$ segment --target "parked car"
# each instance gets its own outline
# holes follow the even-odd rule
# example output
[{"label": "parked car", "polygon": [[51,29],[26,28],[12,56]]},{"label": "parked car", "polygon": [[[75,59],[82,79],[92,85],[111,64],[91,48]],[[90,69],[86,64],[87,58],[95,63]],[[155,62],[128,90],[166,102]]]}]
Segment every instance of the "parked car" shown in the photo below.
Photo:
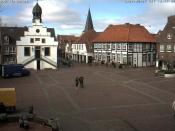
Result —
[{"label": "parked car", "polygon": [[7,65],[2,65],[1,70],[2,77],[6,78],[11,77],[23,76],[27,76],[30,75],[30,71],[25,68],[24,67],[22,64],[9,64]]}]

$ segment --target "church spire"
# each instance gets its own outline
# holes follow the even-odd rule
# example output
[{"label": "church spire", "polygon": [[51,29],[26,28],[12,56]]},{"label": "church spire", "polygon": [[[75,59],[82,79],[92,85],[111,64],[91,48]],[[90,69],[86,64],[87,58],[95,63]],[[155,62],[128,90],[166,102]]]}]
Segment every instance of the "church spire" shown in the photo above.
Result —
[{"label": "church spire", "polygon": [[90,7],[88,13],[85,27],[84,32],[91,30],[94,30],[92,19],[90,9]]}]

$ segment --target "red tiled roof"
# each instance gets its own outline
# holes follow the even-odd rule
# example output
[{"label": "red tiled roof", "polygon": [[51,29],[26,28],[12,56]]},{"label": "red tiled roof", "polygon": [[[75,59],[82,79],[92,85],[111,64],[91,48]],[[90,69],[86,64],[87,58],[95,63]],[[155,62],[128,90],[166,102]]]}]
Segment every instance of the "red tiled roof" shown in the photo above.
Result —
[{"label": "red tiled roof", "polygon": [[87,43],[92,43],[93,40],[97,37],[99,33],[94,30],[89,30],[85,32],[77,39],[78,40],[74,42],[76,43],[80,43],[80,44],[84,43],[89,44]]},{"label": "red tiled roof", "polygon": [[57,38],[58,42],[60,42],[60,44],[65,44],[69,42],[70,43],[72,43],[76,41],[79,37],[77,37],[73,35],[58,35]]},{"label": "red tiled roof", "polygon": [[99,35],[98,37],[93,40],[94,43],[101,42],[156,42],[155,38],[152,34],[151,35],[148,31],[144,26],[140,26],[139,24],[135,25],[131,24],[125,24],[121,25],[109,25],[104,32]]}]

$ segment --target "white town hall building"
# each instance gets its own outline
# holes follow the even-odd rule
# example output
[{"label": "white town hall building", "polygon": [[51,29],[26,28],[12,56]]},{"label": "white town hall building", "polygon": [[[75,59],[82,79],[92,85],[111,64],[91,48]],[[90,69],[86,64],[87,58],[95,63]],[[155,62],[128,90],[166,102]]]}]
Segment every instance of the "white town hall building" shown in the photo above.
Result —
[{"label": "white town hall building", "polygon": [[20,40],[16,42],[17,50],[17,63],[19,64],[23,64],[26,68],[30,68],[40,70],[49,68],[54,69],[58,68],[57,67],[57,52],[58,44],[56,40],[55,39],[55,33],[53,28],[47,28],[43,26],[41,15],[42,15],[42,10],[38,3],[34,6],[32,13],[33,13],[33,17],[32,26],[27,28],[29,30],[24,32],[24,36],[20,37]]}]

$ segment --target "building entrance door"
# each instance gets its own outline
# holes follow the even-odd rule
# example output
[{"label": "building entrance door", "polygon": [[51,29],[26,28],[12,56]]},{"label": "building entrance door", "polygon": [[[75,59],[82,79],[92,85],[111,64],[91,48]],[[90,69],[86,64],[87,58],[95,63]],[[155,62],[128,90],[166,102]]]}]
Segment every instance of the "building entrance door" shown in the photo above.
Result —
[{"label": "building entrance door", "polygon": [[40,46],[36,46],[35,49],[35,57],[37,61],[37,70],[40,70],[40,56],[41,58],[40,52],[40,48],[41,50]]},{"label": "building entrance door", "polygon": [[110,54],[108,52],[107,57],[107,61],[109,64],[110,60]]}]

